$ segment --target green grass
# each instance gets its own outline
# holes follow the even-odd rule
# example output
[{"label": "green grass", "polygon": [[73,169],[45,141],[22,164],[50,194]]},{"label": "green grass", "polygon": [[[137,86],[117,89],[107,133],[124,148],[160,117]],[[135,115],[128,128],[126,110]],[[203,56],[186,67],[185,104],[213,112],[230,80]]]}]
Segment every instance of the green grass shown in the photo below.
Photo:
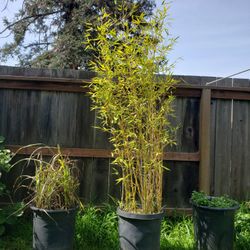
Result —
[{"label": "green grass", "polygon": [[[102,209],[91,207],[86,207],[83,211],[78,214],[76,222],[75,245],[75,249],[80,250],[119,250],[119,245],[117,227],[117,218],[115,209],[109,206],[106,206]],[[188,217],[175,217],[169,218],[165,217],[162,223],[161,240],[161,250],[193,250],[194,240],[192,218]],[[4,237],[0,241],[0,250],[31,250],[32,232],[31,218],[20,218],[16,225],[8,229]],[[240,209],[236,216],[235,223],[236,238],[235,247],[236,250],[250,250],[250,204],[245,203],[242,204]]]},{"label": "green grass", "polygon": [[32,249],[31,245],[32,239],[32,225],[31,220],[27,220],[29,219],[22,217],[24,218],[18,218],[17,223],[17,224],[9,226],[6,230],[6,231],[2,238],[0,238],[0,249],[3,250],[27,250]]}]

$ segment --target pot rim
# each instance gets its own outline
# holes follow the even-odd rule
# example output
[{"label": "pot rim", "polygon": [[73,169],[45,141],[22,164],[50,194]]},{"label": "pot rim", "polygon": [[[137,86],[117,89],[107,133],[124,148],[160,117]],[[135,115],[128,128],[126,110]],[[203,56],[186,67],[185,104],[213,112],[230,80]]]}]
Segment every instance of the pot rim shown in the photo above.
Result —
[{"label": "pot rim", "polygon": [[121,217],[130,219],[145,220],[160,220],[162,219],[164,215],[164,211],[160,212],[161,213],[147,214],[143,214],[127,212],[123,210],[121,210],[118,206],[117,211],[117,215]]},{"label": "pot rim", "polygon": [[56,210],[51,209],[47,209],[39,208],[34,206],[30,206],[30,208],[33,212],[37,212],[52,213],[72,213],[78,210],[79,208],[79,206],[73,207],[75,208],[65,209],[54,209]]}]

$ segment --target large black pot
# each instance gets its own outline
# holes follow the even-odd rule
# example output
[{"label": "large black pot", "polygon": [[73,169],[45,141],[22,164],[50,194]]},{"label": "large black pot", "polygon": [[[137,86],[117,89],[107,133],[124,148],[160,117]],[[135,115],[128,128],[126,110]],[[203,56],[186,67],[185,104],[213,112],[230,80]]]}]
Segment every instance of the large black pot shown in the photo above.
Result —
[{"label": "large black pot", "polygon": [[77,209],[61,210],[49,210],[39,209],[35,207],[31,207],[33,214],[33,249],[40,250],[72,250],[73,248],[75,222],[75,220]]},{"label": "large black pot", "polygon": [[235,212],[239,207],[238,205],[233,207],[227,208],[217,208],[195,205],[197,204],[192,204],[193,206],[194,233],[195,235],[196,249],[201,250],[233,250],[234,234],[234,218]]},{"label": "large black pot", "polygon": [[119,220],[118,221],[119,230],[120,250],[160,250],[160,235],[161,223],[164,213],[154,214],[138,214],[130,213],[123,211],[118,208],[117,212]]}]

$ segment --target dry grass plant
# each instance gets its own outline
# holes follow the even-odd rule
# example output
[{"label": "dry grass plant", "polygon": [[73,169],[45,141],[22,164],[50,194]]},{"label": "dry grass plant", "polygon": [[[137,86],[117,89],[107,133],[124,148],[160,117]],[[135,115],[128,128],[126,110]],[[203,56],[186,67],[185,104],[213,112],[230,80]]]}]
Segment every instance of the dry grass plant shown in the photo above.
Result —
[{"label": "dry grass plant", "polygon": [[[32,193],[28,199],[27,205],[32,205],[40,209],[55,210],[66,210],[78,206],[80,203],[77,193],[79,185],[79,181],[77,177],[78,169],[76,168],[75,161],[71,160],[68,156],[64,156],[61,151],[59,146],[56,148],[45,146],[40,146],[33,151],[31,155],[27,158],[22,159],[15,163],[14,165],[25,162],[26,167],[34,164],[35,168],[35,172],[34,176],[26,175],[22,175],[17,182],[17,188],[25,187]],[[43,156],[43,151],[49,151],[53,154],[51,157]],[[28,185],[24,184],[28,182]]]}]

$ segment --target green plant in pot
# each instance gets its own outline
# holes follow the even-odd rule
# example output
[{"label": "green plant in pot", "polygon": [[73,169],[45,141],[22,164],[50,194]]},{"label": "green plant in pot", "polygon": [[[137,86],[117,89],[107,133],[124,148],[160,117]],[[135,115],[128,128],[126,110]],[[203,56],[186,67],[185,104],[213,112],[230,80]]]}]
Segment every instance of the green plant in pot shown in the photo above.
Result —
[{"label": "green plant in pot", "polygon": [[[21,182],[17,185],[20,187],[24,186],[31,191],[31,196],[28,203],[33,211],[33,249],[41,250],[44,249],[48,250],[52,249],[69,250],[73,249],[75,218],[77,210],[79,206],[79,200],[77,194],[79,183],[77,176],[77,170],[74,161],[63,155],[59,147],[55,148],[45,146],[36,148],[29,157],[21,160],[14,164],[16,164],[25,161],[27,165],[34,164],[35,168],[35,172],[34,176],[25,175],[21,176]],[[26,182],[30,182],[27,187]]]},{"label": "green plant in pot", "polygon": [[215,197],[213,196],[209,196],[202,192],[198,192],[194,191],[191,198],[191,203],[193,206],[193,212],[194,228],[195,236],[196,248],[200,250],[233,250],[234,236],[234,220],[235,212],[239,207],[238,202],[226,196]]},{"label": "green plant in pot", "polygon": [[[110,133],[110,140],[114,147],[113,153],[114,159],[113,163],[121,168],[121,176],[116,181],[121,184],[121,198],[117,212],[119,220],[120,249],[159,249],[161,220],[163,215],[162,208],[162,177],[164,168],[163,161],[163,151],[165,146],[174,143],[172,133],[174,129],[170,124],[169,117],[173,112],[173,102],[174,98],[171,92],[176,82],[172,76],[172,66],[168,66],[168,61],[166,57],[169,53],[175,40],[170,38],[164,46],[163,28],[168,8],[163,4],[162,10],[158,10],[152,18],[147,20],[144,14],[138,14],[135,6],[129,11],[121,5],[119,10],[124,14],[124,18],[111,17],[104,9],[99,19],[99,24],[96,28],[90,25],[86,37],[87,49],[96,54],[96,59],[90,63],[91,67],[97,74],[90,84],[90,95],[93,102],[93,109],[97,110],[101,122],[101,128],[105,131]],[[96,39],[91,38],[92,32],[96,32]],[[164,72],[164,77],[156,74],[160,72]],[[126,22],[131,19],[131,23]]]}]

